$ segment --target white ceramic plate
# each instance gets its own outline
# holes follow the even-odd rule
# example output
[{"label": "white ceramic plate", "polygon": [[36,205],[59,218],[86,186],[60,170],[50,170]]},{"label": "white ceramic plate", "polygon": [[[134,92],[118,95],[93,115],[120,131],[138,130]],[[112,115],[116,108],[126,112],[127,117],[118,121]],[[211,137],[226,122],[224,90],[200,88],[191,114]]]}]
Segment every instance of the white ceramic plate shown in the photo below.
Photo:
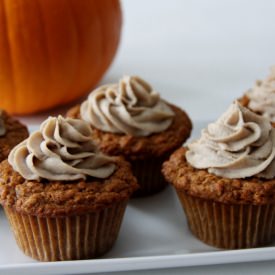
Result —
[{"label": "white ceramic plate", "polygon": [[[170,186],[164,191],[150,198],[136,199],[131,200],[126,212],[117,242],[111,251],[100,259],[80,261],[54,262],[38,262],[24,255],[18,248],[2,211],[0,211],[0,274],[13,274],[26,273],[30,275],[49,274],[78,274],[117,271],[135,270],[189,266],[226,263],[250,261],[270,260],[275,258],[275,247],[271,246],[262,248],[241,250],[222,251],[211,247],[204,244],[192,236],[188,229],[183,212],[175,194]],[[202,122],[196,122],[196,127],[193,132],[193,137],[198,136],[200,129],[206,124]]]}]

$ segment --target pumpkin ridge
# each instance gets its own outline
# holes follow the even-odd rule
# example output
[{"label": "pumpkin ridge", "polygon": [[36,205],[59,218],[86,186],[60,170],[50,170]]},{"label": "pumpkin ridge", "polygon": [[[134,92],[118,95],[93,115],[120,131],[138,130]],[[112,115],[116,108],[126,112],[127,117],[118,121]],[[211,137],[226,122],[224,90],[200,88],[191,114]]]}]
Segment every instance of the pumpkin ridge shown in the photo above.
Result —
[{"label": "pumpkin ridge", "polygon": [[[104,0],[100,0],[102,1],[96,1],[94,3],[94,8],[91,15],[94,19],[95,24],[94,22],[93,32],[96,33],[101,34],[96,37],[97,43],[99,42],[99,47],[97,44],[96,64],[92,67],[91,67],[89,72],[87,73],[92,76],[90,78],[90,82],[86,82],[85,87],[83,84],[82,87],[82,96],[87,93],[98,83],[102,76],[104,72],[103,68],[103,64],[104,62],[102,61],[103,57],[102,48],[103,43],[101,31],[101,22],[97,13],[98,9],[96,7],[98,3],[99,2],[100,2],[101,6],[104,2]],[[78,75],[79,79],[82,79],[81,70],[81,66],[86,66],[86,65],[82,57],[81,61],[79,58],[78,67]],[[75,10],[74,5],[77,2],[73,0],[69,0],[72,8],[72,13],[74,14],[75,18],[78,18],[78,15],[76,13],[77,7]],[[72,85],[72,90],[76,89],[78,84],[76,80],[75,79],[73,86]],[[86,40],[82,41],[84,47],[85,47]],[[76,24],[78,27],[79,22],[80,21],[76,20]],[[95,53],[91,54],[95,57]],[[91,47],[91,51],[94,50]],[[104,56],[105,60],[106,56]]]},{"label": "pumpkin ridge", "polygon": [[[102,51],[102,56],[108,56],[105,61],[105,64],[103,64],[102,71],[105,73],[110,66],[114,60],[114,59],[116,52],[120,39],[120,35],[114,35],[118,32],[114,28],[114,26],[118,26],[118,24],[120,29],[121,27],[121,17],[117,17],[113,15],[120,13],[121,15],[120,3],[119,1],[109,0],[105,1],[101,1],[105,4],[99,5],[99,0],[97,3],[97,7],[100,14],[104,14],[104,10],[106,9],[106,4],[110,5],[110,2],[113,6],[113,3],[117,4],[115,8],[112,9],[111,10],[109,6],[109,13],[110,13],[108,17],[101,16],[99,17],[101,30],[103,35],[101,37],[102,41],[106,40],[111,37],[115,39],[112,44],[108,43],[100,43],[103,44]],[[107,18],[112,18],[114,16],[115,20],[119,20],[119,22],[113,22],[106,27],[106,22]],[[112,34],[108,34],[108,30],[109,28],[113,28],[113,32],[110,33]],[[110,57],[113,56],[113,58]]]},{"label": "pumpkin ridge", "polygon": [[45,45],[47,53],[49,67],[48,68],[48,74],[49,80],[48,78],[48,83],[51,83],[50,85],[51,89],[50,91],[53,91],[54,89],[54,84],[53,86],[52,82],[55,82],[55,78],[54,73],[55,75],[54,69],[55,71],[54,63],[54,59],[52,53],[51,45],[50,41],[50,37],[51,37],[48,25],[48,20],[46,15],[44,11],[45,10],[45,6],[43,6],[43,4],[46,5],[48,4],[46,2],[42,0],[42,2],[39,2],[39,7],[41,10],[42,22],[44,33],[44,37]]},{"label": "pumpkin ridge", "polygon": [[[45,92],[54,93],[55,103],[47,102],[47,107],[55,107],[63,103],[65,103],[70,99],[69,88],[73,80],[74,73],[75,61],[74,61],[65,67],[63,63],[64,57],[62,52],[60,52],[60,46],[56,42],[58,39],[54,36],[52,36],[52,32],[56,31],[60,32],[59,25],[55,31],[53,27],[58,21],[55,14],[52,10],[53,0],[48,0],[40,2],[41,4],[44,17],[45,35],[48,47],[49,59],[51,64],[49,68],[51,82],[53,83],[51,90]],[[60,12],[60,7],[63,7],[64,14],[69,14],[68,9],[65,10],[64,7],[66,8],[68,2],[59,0],[57,7],[58,7],[57,11]],[[75,39],[72,39],[72,35],[70,32],[70,38],[68,35],[64,37],[69,39],[71,43],[66,46],[71,47],[76,43]],[[76,60],[75,56],[75,49],[70,51],[71,56],[68,60],[72,62],[72,59]],[[68,23],[72,23],[73,19]],[[64,52],[68,49],[64,48]],[[61,62],[58,65],[57,61]],[[47,13],[43,11],[47,10]],[[57,68],[59,69],[57,72]],[[50,101],[52,100],[50,97]],[[43,7],[42,2],[44,5]],[[52,11],[50,12],[48,10]],[[65,18],[68,19],[68,17]],[[59,55],[56,54],[59,53]],[[62,83],[62,85],[59,84]]]},{"label": "pumpkin ridge", "polygon": [[[105,52],[105,48],[107,43],[104,43],[105,37],[105,33],[104,29],[102,25],[103,25],[102,18],[105,19],[105,18],[101,16],[97,18],[99,22],[98,23],[99,29],[99,33],[103,34],[100,37],[100,43],[101,47],[100,48],[101,52],[101,56],[105,56],[103,55],[107,52]],[[96,9],[98,13],[102,14],[100,8],[98,4],[98,2],[96,2]],[[102,59],[100,59],[100,71],[104,70],[104,65],[102,61]],[[105,4],[104,0],[103,3]]]},{"label": "pumpkin ridge", "polygon": [[[97,75],[102,75],[104,71],[103,66],[104,68],[104,62],[102,61],[102,57],[104,53],[102,50],[104,46],[104,40],[103,42],[104,37],[102,32],[101,19],[102,18],[97,17],[96,20],[97,20],[97,24],[96,25],[98,29],[98,33],[101,33],[100,37],[98,38],[99,44],[100,46],[98,47],[101,52],[98,54],[99,58],[98,65],[99,63],[99,69],[96,73],[95,71],[94,79],[96,82],[96,83],[100,81],[100,76]],[[96,1],[95,6],[95,8],[98,14],[99,9],[98,6],[98,3],[100,2]],[[105,3],[106,2],[102,1],[101,4]]]},{"label": "pumpkin ridge", "polygon": [[[69,88],[69,92],[74,92],[76,84],[77,83],[79,83],[79,79],[81,68],[81,59],[79,53],[81,48],[79,44],[80,42],[80,38],[78,32],[79,32],[78,21],[75,14],[72,2],[69,0],[67,2],[67,6],[72,18],[72,20],[74,27],[75,32],[76,48],[75,53],[76,51],[76,59],[75,74],[77,77],[77,79],[74,79],[71,83],[70,87]],[[64,98],[64,101],[66,101],[66,98]]]},{"label": "pumpkin ridge", "polygon": [[9,26],[8,21],[6,0],[4,0],[2,1],[3,7],[3,22],[5,26],[5,33],[4,37],[6,38],[7,48],[6,46],[9,57],[8,60],[9,60],[11,81],[9,81],[13,90],[8,93],[11,97],[10,101],[11,100],[16,107],[16,97],[13,92],[17,93],[15,92],[17,91],[16,86],[16,82],[14,66],[13,61],[14,58],[13,57],[12,51],[10,46],[11,40],[9,33]]},{"label": "pumpkin ridge", "polygon": [[46,24],[44,13],[42,7],[41,1],[39,0],[37,0],[37,7],[39,15],[40,20],[39,20],[41,27],[42,33],[42,38],[44,42],[43,44],[44,46],[47,63],[47,70],[46,70],[48,75],[47,76],[48,80],[47,81],[50,88],[49,90],[51,90],[52,84],[52,70],[50,54],[48,41],[47,37],[46,28],[45,24]]}]

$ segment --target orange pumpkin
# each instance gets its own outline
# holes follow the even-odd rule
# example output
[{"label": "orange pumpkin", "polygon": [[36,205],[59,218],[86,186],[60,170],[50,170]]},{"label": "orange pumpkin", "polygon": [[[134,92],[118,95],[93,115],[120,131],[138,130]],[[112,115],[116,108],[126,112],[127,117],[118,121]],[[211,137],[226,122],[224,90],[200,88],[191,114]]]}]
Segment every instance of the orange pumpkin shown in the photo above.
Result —
[{"label": "orange pumpkin", "polygon": [[22,114],[32,113],[69,102],[86,93],[98,82],[112,61],[118,46],[122,22],[122,18],[119,0],[0,0],[0,107],[11,113]]}]

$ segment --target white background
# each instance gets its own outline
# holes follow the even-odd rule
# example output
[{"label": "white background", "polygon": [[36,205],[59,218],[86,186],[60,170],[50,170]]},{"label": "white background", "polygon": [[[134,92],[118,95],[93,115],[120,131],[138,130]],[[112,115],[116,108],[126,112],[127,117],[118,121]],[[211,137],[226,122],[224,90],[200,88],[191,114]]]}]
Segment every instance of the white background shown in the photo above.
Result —
[{"label": "white background", "polygon": [[[275,62],[275,1],[268,0],[156,0],[123,0],[124,21],[122,41],[117,56],[111,67],[103,79],[101,83],[115,82],[124,74],[138,74],[152,84],[161,94],[164,98],[186,109],[193,120],[214,120],[223,113],[232,101],[253,85],[256,79],[262,79],[269,73],[269,69]],[[185,271],[191,274],[274,274],[275,262],[256,263],[174,269],[172,270],[133,272],[126,274],[181,274]],[[24,122],[38,122],[50,113],[45,113],[34,117],[23,117]],[[53,111],[56,113],[65,111],[63,108]]]},{"label": "white background", "polygon": [[228,106],[232,101],[253,85],[256,79],[266,77],[272,64],[275,64],[275,1],[223,0],[141,0],[133,1],[127,0],[123,2],[124,16],[124,23],[122,43],[115,61],[104,81],[115,81],[123,74],[137,74],[148,80],[166,99],[179,104],[187,110],[193,120],[205,119],[216,119]]}]

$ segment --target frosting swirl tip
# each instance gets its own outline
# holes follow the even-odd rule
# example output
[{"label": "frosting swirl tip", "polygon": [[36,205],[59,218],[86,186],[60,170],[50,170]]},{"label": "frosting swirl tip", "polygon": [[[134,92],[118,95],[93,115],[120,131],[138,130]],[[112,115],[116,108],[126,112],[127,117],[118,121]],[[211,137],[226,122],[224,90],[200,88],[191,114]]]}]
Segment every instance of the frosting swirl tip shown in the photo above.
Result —
[{"label": "frosting swirl tip", "polygon": [[266,79],[262,80],[257,80],[254,86],[245,93],[245,94],[249,100],[248,104],[248,108],[264,116],[273,122],[275,122],[275,66],[272,66],[270,70],[270,74]]},{"label": "frosting swirl tip", "polygon": [[262,178],[270,179],[275,177],[275,146],[275,130],[271,125],[269,120],[262,116],[258,115],[246,108],[240,105],[238,102],[234,102],[228,109],[216,122],[209,124],[207,128],[202,130],[201,138],[187,145],[186,160],[194,167],[200,169],[207,169],[210,173],[229,178],[243,178],[255,176]]},{"label": "frosting swirl tip", "polygon": [[102,131],[137,136],[147,136],[154,133],[158,133],[164,131],[171,125],[174,115],[174,113],[168,104],[165,103],[160,97],[159,93],[154,90],[149,83],[137,76],[130,76],[126,75],[120,79],[118,83],[106,85],[100,87],[90,93],[87,100],[81,104],[80,112],[81,118],[86,121],[94,127]]},{"label": "frosting swirl tip", "polygon": [[26,180],[40,180],[42,179],[68,181],[81,179],[85,180],[88,176],[100,178],[107,178],[115,171],[116,167],[113,158],[106,156],[99,151],[97,147],[93,142],[91,136],[91,130],[89,126],[86,122],[76,119],[65,118],[59,116],[57,117],[50,117],[42,123],[39,130],[34,132],[25,140],[16,146],[10,153],[8,159],[14,170],[20,173]]}]

